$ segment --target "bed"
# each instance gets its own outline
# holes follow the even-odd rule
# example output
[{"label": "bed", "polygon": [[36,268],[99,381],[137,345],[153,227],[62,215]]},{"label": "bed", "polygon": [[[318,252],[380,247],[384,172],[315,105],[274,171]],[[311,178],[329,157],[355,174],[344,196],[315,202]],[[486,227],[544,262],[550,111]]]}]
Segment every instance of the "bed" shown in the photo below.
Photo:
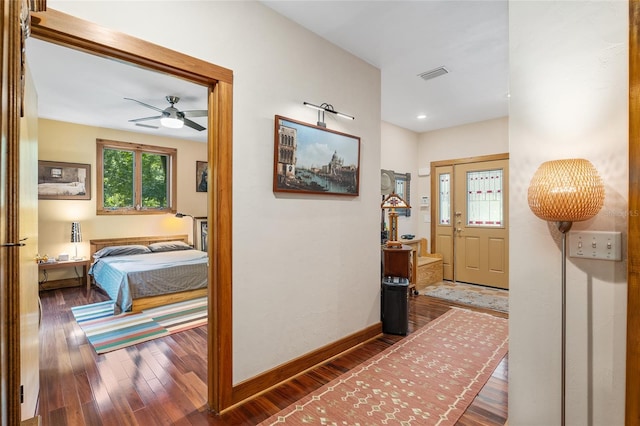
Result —
[{"label": "bed", "polygon": [[133,237],[90,240],[92,264],[89,273],[94,283],[116,302],[116,310],[137,312],[145,309],[200,297],[207,295],[208,273],[208,262],[207,253],[187,246],[187,235],[175,236]]}]

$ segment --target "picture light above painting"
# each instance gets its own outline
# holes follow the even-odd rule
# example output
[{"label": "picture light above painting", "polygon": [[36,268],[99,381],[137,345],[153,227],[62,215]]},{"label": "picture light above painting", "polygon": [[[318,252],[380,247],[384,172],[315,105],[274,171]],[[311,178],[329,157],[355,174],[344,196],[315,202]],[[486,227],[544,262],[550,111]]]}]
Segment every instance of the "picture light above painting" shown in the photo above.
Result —
[{"label": "picture light above painting", "polygon": [[331,195],[350,196],[359,196],[359,169],[360,137],[350,135],[288,118],[275,115],[273,192],[282,192]]},{"label": "picture light above painting", "polygon": [[38,199],[43,200],[91,200],[91,164],[85,164],[71,163],[48,161],[38,161]]}]

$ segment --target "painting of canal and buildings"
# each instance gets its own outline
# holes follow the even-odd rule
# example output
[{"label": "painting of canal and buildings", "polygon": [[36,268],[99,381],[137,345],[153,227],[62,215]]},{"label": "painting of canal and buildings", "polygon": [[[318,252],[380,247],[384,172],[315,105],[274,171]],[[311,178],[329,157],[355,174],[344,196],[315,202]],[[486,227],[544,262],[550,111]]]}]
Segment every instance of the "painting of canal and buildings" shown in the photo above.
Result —
[{"label": "painting of canal and buildings", "polygon": [[341,195],[357,196],[359,192],[359,158],[360,138],[324,128],[300,122],[279,116],[275,117],[275,143],[274,192],[296,192]]}]

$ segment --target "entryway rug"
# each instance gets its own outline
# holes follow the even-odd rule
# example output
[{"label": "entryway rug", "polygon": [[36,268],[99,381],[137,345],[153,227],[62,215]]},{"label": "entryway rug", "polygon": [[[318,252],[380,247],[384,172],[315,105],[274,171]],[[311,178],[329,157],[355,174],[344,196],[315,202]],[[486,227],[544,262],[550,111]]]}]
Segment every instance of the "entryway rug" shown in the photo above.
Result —
[{"label": "entryway rug", "polygon": [[358,367],[334,380],[260,424],[265,425],[381,425],[385,424],[454,425],[482,388],[508,350],[508,320],[483,313],[454,308]]},{"label": "entryway rug", "polygon": [[435,285],[431,285],[418,292],[420,294],[478,307],[485,308],[502,312],[509,312],[508,301],[508,290],[497,289],[476,285],[454,282],[445,281]]},{"label": "entryway rug", "polygon": [[207,324],[207,297],[195,299],[150,309],[137,313],[124,313],[113,316],[114,306],[112,301],[103,302],[70,308],[77,322],[98,354],[105,353],[196,327]]}]

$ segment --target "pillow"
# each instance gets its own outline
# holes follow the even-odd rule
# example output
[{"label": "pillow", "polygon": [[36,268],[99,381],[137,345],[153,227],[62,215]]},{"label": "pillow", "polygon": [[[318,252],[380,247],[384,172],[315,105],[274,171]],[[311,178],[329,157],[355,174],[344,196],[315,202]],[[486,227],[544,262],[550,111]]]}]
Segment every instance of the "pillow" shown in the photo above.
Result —
[{"label": "pillow", "polygon": [[139,254],[150,253],[151,251],[149,248],[143,245],[124,245],[120,246],[114,246],[106,247],[98,251],[93,255],[95,259],[103,257],[123,255],[134,255]]},{"label": "pillow", "polygon": [[167,241],[165,242],[160,242],[151,244],[147,247],[153,252],[162,252],[184,250],[188,250],[194,248],[182,241]]}]

